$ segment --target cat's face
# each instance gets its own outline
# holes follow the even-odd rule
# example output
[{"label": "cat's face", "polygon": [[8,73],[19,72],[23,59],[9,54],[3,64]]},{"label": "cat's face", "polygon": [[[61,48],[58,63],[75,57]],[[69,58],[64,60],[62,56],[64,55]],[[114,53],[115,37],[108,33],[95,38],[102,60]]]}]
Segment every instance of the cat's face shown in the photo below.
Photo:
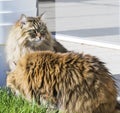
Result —
[{"label": "cat's face", "polygon": [[41,20],[42,16],[38,17],[28,17],[22,14],[20,18],[17,22],[15,26],[15,28],[19,29],[20,35],[22,36],[19,36],[21,41],[24,45],[29,47],[30,46],[34,45],[38,45],[44,40],[49,40],[47,35],[49,34],[45,23]]}]

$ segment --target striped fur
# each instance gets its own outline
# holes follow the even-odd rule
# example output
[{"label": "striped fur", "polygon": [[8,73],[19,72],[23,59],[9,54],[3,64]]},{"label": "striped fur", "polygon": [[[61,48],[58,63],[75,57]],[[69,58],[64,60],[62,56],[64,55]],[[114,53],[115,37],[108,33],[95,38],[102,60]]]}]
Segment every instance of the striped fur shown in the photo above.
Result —
[{"label": "striped fur", "polygon": [[68,113],[117,113],[115,110],[117,94],[116,86],[115,83],[108,70],[104,65],[104,63],[102,62],[97,58],[93,56],[75,53],[74,52],[62,53],[56,53],[48,51],[45,51],[41,52],[37,52],[26,55],[22,58],[20,59],[16,68],[14,71],[9,73],[7,77],[7,86],[11,88],[15,94],[19,93],[28,100],[30,101],[34,98],[38,104],[48,105],[48,107],[50,107],[58,109],[61,111]]},{"label": "striped fur", "polygon": [[47,27],[43,21],[42,22],[41,16],[39,17],[26,17],[25,15],[21,15],[21,17],[13,26],[9,34],[8,39],[6,45],[6,49],[7,61],[11,70],[14,70],[15,67],[17,62],[20,57],[27,53],[30,53],[35,51],[44,50],[49,50],[57,52],[66,52],[67,50],[58,42],[53,38],[51,36],[50,32],[49,32]]}]

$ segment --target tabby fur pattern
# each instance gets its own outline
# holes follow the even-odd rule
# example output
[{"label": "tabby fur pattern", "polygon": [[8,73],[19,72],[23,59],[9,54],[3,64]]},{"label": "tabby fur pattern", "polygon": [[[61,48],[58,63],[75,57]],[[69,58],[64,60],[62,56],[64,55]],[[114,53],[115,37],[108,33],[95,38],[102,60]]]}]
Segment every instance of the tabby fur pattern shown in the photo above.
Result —
[{"label": "tabby fur pattern", "polygon": [[30,53],[36,51],[50,50],[56,52],[67,52],[67,49],[62,46],[59,42],[55,40],[56,39],[52,37],[50,32],[49,32],[47,27],[45,23],[44,23],[42,19],[42,15],[39,17],[27,17],[26,15],[22,14],[20,18],[15,24],[10,31],[6,44],[6,58],[10,68],[10,70],[14,70],[14,69],[19,58],[26,54],[26,53]]},{"label": "tabby fur pattern", "polygon": [[7,86],[12,89],[12,90],[16,95],[20,94],[24,97],[29,101],[35,100],[38,104],[47,105],[52,108],[59,109],[61,112],[66,113],[116,113],[118,112],[114,109],[117,103],[116,99],[117,97],[117,91],[116,87],[115,82],[107,68],[105,67],[104,63],[94,56],[92,56],[88,54],[81,54],[72,52],[64,53],[56,53],[49,51],[43,51],[41,52],[35,52],[30,54],[26,54],[25,56],[20,59],[14,71],[9,73],[7,77]]}]

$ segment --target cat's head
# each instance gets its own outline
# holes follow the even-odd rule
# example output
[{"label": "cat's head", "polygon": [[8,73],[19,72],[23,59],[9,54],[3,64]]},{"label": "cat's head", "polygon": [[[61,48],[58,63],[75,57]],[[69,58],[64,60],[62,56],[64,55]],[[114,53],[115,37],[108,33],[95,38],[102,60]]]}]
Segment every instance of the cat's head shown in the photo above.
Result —
[{"label": "cat's head", "polygon": [[24,44],[24,45],[29,47],[33,45],[39,45],[42,41],[47,40],[49,40],[50,36],[48,35],[50,35],[47,28],[46,24],[42,21],[43,13],[41,16],[37,17],[27,17],[26,15],[22,14],[18,21],[15,24],[11,32],[13,32],[17,40],[20,44]]}]

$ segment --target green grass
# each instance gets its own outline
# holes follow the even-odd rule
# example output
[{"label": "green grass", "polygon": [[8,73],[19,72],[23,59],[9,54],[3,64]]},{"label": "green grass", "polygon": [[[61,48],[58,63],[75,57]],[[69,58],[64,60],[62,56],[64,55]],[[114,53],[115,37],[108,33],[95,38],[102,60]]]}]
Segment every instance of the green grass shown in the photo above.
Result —
[{"label": "green grass", "polygon": [[41,106],[36,105],[38,104],[33,103],[33,104],[28,102],[20,97],[17,97],[15,96],[11,93],[5,88],[0,88],[0,113],[46,113],[46,108]]}]

